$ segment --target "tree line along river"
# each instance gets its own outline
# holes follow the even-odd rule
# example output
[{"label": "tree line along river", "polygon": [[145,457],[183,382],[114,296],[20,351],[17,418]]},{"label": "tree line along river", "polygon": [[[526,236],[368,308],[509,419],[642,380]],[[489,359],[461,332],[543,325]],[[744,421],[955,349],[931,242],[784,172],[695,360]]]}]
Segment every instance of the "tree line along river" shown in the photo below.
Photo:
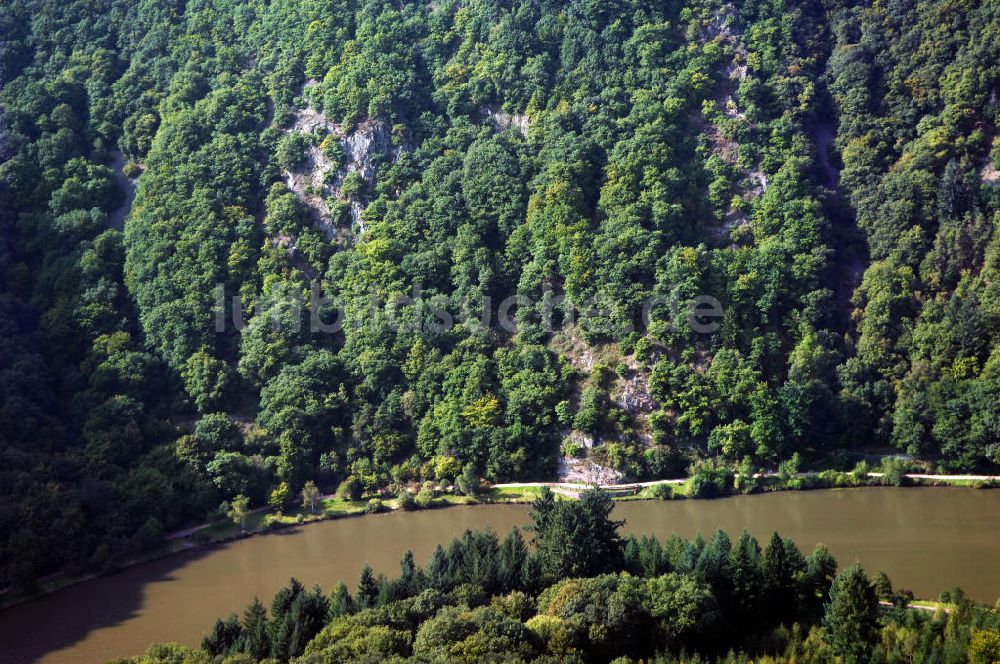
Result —
[{"label": "tree line along river", "polygon": [[[0,663],[95,664],[116,657],[141,653],[153,642],[175,641],[195,646],[216,618],[241,610],[255,594],[266,602],[293,575],[309,586],[318,583],[327,591],[340,579],[352,588],[365,561],[390,576],[397,574],[399,558],[410,548],[422,564],[438,543],[445,544],[465,530],[491,528],[502,534],[528,521],[528,505],[485,505],[377,515],[329,521],[186,552],[73,586],[0,612]],[[735,536],[745,528],[764,543],[774,530],[794,540],[807,553],[819,542],[828,546],[842,567],[859,560],[870,573],[885,569],[897,587],[911,589],[918,597],[931,598],[957,585],[978,601],[994,602],[1000,593],[1000,492],[957,488],[863,488],[857,489],[775,493],[711,500],[620,502],[613,516],[626,520],[625,533],[692,537],[700,532],[707,537],[720,527]]]}]

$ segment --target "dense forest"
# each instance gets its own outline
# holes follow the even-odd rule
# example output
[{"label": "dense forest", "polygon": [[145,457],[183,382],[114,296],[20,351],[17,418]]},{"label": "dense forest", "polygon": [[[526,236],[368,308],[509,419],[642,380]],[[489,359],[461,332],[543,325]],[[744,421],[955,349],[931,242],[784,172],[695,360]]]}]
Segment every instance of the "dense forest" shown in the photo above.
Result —
[{"label": "dense forest", "polygon": [[[253,507],[298,494],[310,480],[327,492],[346,482],[362,494],[466,475],[493,481],[554,477],[562,460],[583,457],[632,478],[683,476],[692,463],[767,470],[794,456],[825,466],[847,463],[853,452],[896,449],[962,471],[1000,463],[1000,239],[994,231],[1000,204],[1000,2],[967,0],[747,0],[439,0],[427,3],[348,0],[23,0],[0,6],[0,587],[26,588],[46,573],[100,568],[156,544],[166,533],[214,513],[221,502],[244,496]],[[618,588],[624,580],[599,577],[593,588]]]},{"label": "dense forest", "polygon": [[309,590],[294,578],[274,596],[269,609],[256,597],[241,614],[218,620],[197,650],[175,645],[153,645],[145,655],[119,660],[114,664],[251,664],[259,662],[310,664],[357,662],[641,662],[675,664],[683,662],[849,664],[936,662],[943,664],[993,664],[1000,660],[1000,613],[967,600],[960,590],[948,591],[944,609],[930,612],[908,608],[911,593],[894,589],[886,574],[879,573],[873,582],[857,564],[838,573],[836,561],[822,545],[806,557],[793,542],[774,534],[764,549],[746,531],[734,541],[720,530],[709,540],[620,538],[617,523],[609,518],[613,501],[599,490],[591,490],[578,501],[556,502],[551,491],[533,503],[530,550],[518,529],[501,540],[492,532],[468,532],[445,548],[438,546],[425,567],[416,566],[411,552],[402,558],[399,577],[389,579],[364,567],[354,595],[340,582],[329,596],[318,587]]}]

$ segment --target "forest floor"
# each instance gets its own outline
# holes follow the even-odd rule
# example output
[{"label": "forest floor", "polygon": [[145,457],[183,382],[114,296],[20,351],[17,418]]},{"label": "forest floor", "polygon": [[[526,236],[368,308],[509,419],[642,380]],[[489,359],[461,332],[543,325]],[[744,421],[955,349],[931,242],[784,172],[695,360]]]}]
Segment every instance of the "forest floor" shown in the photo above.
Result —
[{"label": "forest floor", "polygon": [[108,214],[107,221],[109,227],[123,232],[125,220],[130,212],[135,196],[137,184],[137,180],[128,177],[123,173],[127,160],[119,148],[109,152],[109,161],[107,165],[111,170],[113,179],[116,185],[121,191],[123,196],[122,201],[118,207]]},{"label": "forest floor", "polygon": [[830,259],[829,269],[830,281],[833,287],[836,310],[841,313],[834,320],[847,321],[854,307],[853,298],[855,291],[861,284],[865,268],[869,264],[868,249],[863,234],[857,226],[854,213],[846,196],[842,195],[840,187],[840,172],[833,157],[836,129],[829,121],[818,121],[811,126],[810,132],[815,148],[820,183],[824,190],[820,196],[824,211],[831,224],[831,241],[833,253]]}]

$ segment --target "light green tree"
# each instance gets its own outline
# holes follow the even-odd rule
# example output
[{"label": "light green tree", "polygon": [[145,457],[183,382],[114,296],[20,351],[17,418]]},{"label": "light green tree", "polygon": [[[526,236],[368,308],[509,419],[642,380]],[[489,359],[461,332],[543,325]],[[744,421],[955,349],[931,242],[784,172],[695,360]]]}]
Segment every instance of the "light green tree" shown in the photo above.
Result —
[{"label": "light green tree", "polygon": [[230,502],[227,514],[234,524],[239,525],[242,531],[246,531],[246,519],[249,513],[249,498],[242,494],[237,496]]},{"label": "light green tree", "polygon": [[311,480],[305,483],[302,490],[302,498],[303,506],[309,509],[311,513],[315,513],[315,509],[320,499],[320,493],[315,483]]},{"label": "light green tree", "polygon": [[268,502],[269,506],[279,512],[288,504],[291,497],[291,492],[288,483],[283,481],[278,484],[271,492]]}]

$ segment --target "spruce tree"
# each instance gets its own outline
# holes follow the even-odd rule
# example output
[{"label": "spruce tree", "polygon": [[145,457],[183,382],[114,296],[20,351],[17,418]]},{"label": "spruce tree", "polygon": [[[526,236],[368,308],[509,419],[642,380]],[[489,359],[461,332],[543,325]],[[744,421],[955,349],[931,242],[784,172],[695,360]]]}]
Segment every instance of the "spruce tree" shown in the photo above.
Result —
[{"label": "spruce tree", "polygon": [[638,541],[638,562],[640,574],[648,579],[671,571],[671,565],[669,559],[660,542],[656,537],[644,536]]},{"label": "spruce tree", "polygon": [[528,554],[524,540],[519,530],[515,527],[503,541],[498,554],[497,577],[497,582],[500,592],[506,593],[521,588],[525,564]]},{"label": "spruce tree", "polygon": [[551,579],[592,576],[619,569],[623,565],[624,543],[617,531],[624,522],[609,519],[614,505],[607,493],[599,489],[592,489],[583,493],[578,501],[555,502],[550,491],[545,490],[535,502],[531,514],[534,522],[530,529],[534,532],[533,542],[536,546],[535,556],[544,577]]},{"label": "spruce tree", "polygon": [[868,661],[878,634],[879,606],[875,588],[859,565],[853,565],[836,577],[830,591],[830,600],[827,604],[823,621],[825,639],[837,655],[843,658],[845,664],[862,664]]},{"label": "spruce tree", "polygon": [[371,566],[366,563],[361,574],[355,599],[355,603],[358,609],[361,610],[374,607],[377,603],[379,594],[379,585],[376,579]]},{"label": "spruce tree", "polygon": [[348,589],[344,583],[338,581],[330,597],[327,620],[331,621],[336,618],[353,613],[354,609],[353,600],[351,597]]},{"label": "spruce tree", "polygon": [[818,545],[806,560],[806,573],[804,583],[804,608],[818,615],[823,608],[828,597],[833,579],[836,574],[837,562],[824,545]]},{"label": "spruce tree", "polygon": [[292,627],[286,653],[289,658],[296,657],[302,654],[307,644],[316,636],[326,623],[329,607],[329,603],[319,587],[315,586],[312,591],[300,594],[295,600],[288,615],[288,621]]},{"label": "spruce tree", "polygon": [[440,543],[435,547],[427,566],[427,580],[428,586],[434,589],[442,591],[447,590],[447,567],[446,554]]},{"label": "spruce tree", "polygon": [[415,562],[412,550],[407,550],[400,562],[400,574],[398,579],[392,584],[393,588],[391,594],[395,600],[413,596],[419,592]]},{"label": "spruce tree", "polygon": [[804,571],[805,566],[804,559],[791,540],[784,540],[775,532],[764,552],[762,567],[765,594],[763,598],[765,614],[773,618],[774,623],[783,623],[796,613],[800,604],[797,596],[795,579],[798,572]]},{"label": "spruce tree", "polygon": [[730,586],[730,608],[738,633],[749,634],[754,632],[762,620],[759,612],[763,587],[761,554],[758,542],[745,529],[730,551],[727,563]]},{"label": "spruce tree", "polygon": [[225,656],[233,653],[242,637],[242,627],[236,615],[232,613],[225,621],[217,619],[211,631],[203,636],[201,649],[215,656]]},{"label": "spruce tree", "polygon": [[247,606],[242,617],[243,633],[240,645],[239,651],[247,654],[258,660],[267,658],[271,647],[268,627],[267,610],[259,598],[254,597],[253,601]]}]

